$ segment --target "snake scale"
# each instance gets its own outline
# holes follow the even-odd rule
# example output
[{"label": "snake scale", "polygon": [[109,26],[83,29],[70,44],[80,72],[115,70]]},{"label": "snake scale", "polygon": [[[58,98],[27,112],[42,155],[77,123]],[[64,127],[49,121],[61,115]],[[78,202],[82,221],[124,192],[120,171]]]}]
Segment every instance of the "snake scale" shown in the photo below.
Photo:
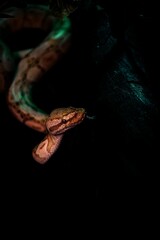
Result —
[{"label": "snake scale", "polygon": [[[11,8],[6,12],[15,17],[0,19],[0,91],[4,90],[6,82],[9,77],[11,72],[16,68],[15,74],[12,82],[7,90],[7,103],[9,108],[12,113],[20,122],[37,131],[44,133],[45,135],[43,140],[33,148],[32,155],[34,160],[41,164],[46,163],[58,148],[64,135],[64,132],[74,127],[82,122],[86,115],[84,108],[68,107],[54,109],[50,114],[46,113],[40,109],[33,103],[31,91],[34,83],[43,77],[44,74],[56,64],[59,59],[67,52],[71,44],[71,23],[67,15],[60,18],[53,16],[46,6],[38,5],[28,5],[25,10],[19,9]],[[5,41],[5,36],[10,33],[14,33],[24,28],[39,28],[49,32],[45,39],[37,46],[29,51],[22,51],[19,55],[21,58],[15,67],[14,54],[6,44]]]}]

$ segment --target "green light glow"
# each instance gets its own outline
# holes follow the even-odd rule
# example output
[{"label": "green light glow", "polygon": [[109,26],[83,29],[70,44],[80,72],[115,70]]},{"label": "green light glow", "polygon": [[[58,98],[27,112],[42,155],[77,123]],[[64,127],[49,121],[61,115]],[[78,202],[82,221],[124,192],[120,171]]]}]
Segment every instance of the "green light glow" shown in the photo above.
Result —
[{"label": "green light glow", "polygon": [[70,20],[66,17],[62,19],[57,19],[55,24],[54,22],[53,30],[54,29],[51,34],[51,37],[55,39],[56,39],[60,38],[66,34],[67,31],[68,33],[71,27],[71,23]]}]

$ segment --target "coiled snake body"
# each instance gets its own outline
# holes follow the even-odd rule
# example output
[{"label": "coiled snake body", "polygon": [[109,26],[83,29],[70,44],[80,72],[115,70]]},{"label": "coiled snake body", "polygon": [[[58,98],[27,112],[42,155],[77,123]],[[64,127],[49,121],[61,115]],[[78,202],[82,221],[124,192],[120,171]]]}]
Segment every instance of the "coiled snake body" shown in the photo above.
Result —
[{"label": "coiled snake body", "polygon": [[[38,5],[30,5],[24,10],[10,8],[7,12],[15,17],[0,20],[0,36],[6,36],[6,32],[16,32],[24,28],[40,28],[46,31],[50,31],[47,37],[35,48],[24,55],[18,64],[16,73],[7,93],[7,100],[9,108],[16,118],[21,122],[35,130],[46,134],[43,140],[32,151],[33,158],[38,162],[42,164],[48,161],[48,160],[56,151],[62,139],[64,132],[82,122],[85,117],[85,109],[83,108],[68,107],[55,109],[49,114],[45,113],[32,102],[31,95],[31,88],[34,82],[39,80],[66,52],[69,49],[71,36],[70,21],[68,17],[58,18],[49,13],[46,7]],[[13,71],[14,65],[14,61],[11,53],[8,47],[3,40],[0,39],[0,88],[3,89],[6,81],[10,72]]]}]

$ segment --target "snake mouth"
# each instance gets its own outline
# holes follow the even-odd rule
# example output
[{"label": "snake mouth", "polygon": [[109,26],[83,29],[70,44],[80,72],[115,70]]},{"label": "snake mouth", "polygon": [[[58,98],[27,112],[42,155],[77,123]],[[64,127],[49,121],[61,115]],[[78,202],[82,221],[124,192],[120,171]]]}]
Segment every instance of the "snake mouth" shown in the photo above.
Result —
[{"label": "snake mouth", "polygon": [[85,112],[77,113],[78,114],[74,117],[79,120],[74,121],[76,120],[72,119],[74,120],[70,120],[74,122],[72,124],[71,127],[72,128],[77,125],[81,123],[84,119],[86,116],[86,112],[84,111]]}]

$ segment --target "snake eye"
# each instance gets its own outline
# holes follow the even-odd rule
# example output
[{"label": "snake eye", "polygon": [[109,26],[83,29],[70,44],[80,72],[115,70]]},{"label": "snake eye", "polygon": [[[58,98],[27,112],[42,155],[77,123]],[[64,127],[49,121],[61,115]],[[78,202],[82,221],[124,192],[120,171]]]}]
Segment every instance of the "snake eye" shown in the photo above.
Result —
[{"label": "snake eye", "polygon": [[68,121],[66,119],[62,119],[62,123],[64,124]]}]

